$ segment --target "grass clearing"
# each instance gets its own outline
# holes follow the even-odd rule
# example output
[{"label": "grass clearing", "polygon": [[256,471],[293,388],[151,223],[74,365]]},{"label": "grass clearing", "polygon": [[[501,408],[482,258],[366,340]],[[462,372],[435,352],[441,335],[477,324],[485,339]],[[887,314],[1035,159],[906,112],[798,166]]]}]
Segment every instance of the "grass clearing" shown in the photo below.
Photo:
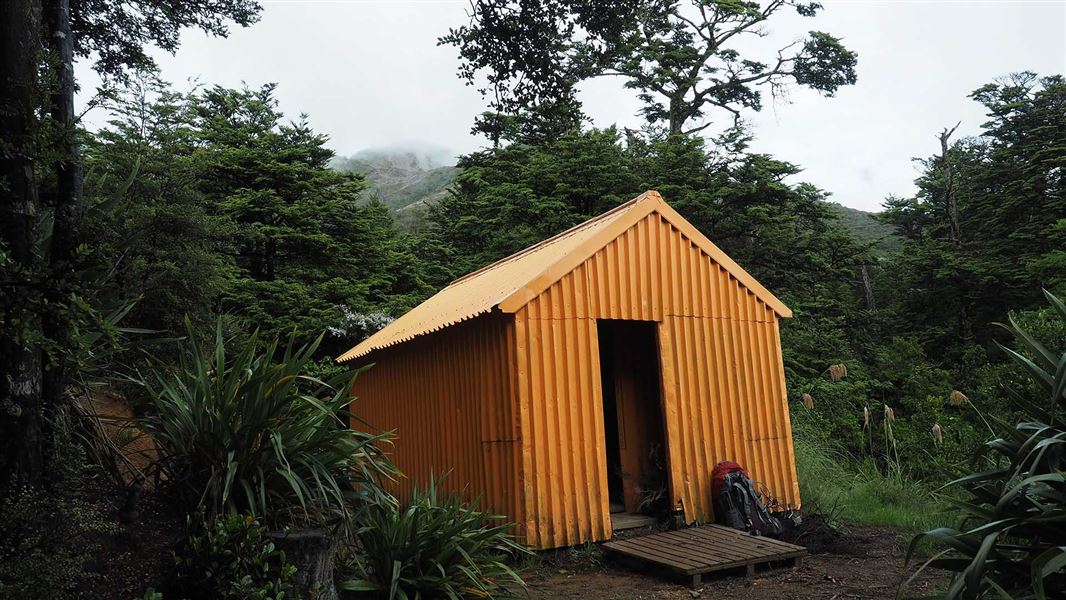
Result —
[{"label": "grass clearing", "polygon": [[936,500],[929,485],[909,479],[901,473],[887,475],[880,473],[871,461],[857,462],[825,444],[804,436],[796,436],[795,453],[802,497],[806,510],[824,514],[833,526],[850,525],[887,526],[897,528],[905,533],[914,534],[951,523],[955,518],[948,507]]}]

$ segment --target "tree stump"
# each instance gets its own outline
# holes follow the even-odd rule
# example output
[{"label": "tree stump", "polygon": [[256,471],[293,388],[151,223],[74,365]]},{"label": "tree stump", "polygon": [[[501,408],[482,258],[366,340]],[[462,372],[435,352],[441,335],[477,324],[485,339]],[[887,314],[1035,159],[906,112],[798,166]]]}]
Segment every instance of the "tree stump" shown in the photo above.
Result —
[{"label": "tree stump", "polygon": [[294,585],[300,598],[306,598],[312,600],[339,600],[334,581],[334,560],[337,544],[326,529],[305,529],[285,533],[277,532],[268,534],[275,542],[277,547],[285,553],[286,561],[298,568],[294,578]]}]

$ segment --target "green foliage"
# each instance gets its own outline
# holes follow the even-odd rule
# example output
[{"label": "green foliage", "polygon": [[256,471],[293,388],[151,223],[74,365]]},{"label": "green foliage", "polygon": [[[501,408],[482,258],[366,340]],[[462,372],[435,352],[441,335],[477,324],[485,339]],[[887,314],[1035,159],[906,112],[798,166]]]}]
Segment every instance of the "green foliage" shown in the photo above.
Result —
[{"label": "green foliage", "polygon": [[376,200],[365,204],[359,201],[365,185],[360,177],[335,171],[327,166],[335,154],[325,146],[326,137],[311,130],[305,119],[285,125],[274,95],[274,84],[257,89],[230,90],[215,86],[190,99],[193,126],[201,143],[192,156],[200,175],[200,189],[212,210],[234,225],[229,247],[235,253],[238,272],[222,294],[222,309],[235,313],[273,337],[296,328],[300,337],[312,337],[339,321],[346,306],[361,311],[370,307],[401,312],[414,304],[413,299],[393,299],[406,293],[418,298],[425,290],[412,267],[388,209]]},{"label": "green foliage", "polygon": [[266,529],[253,517],[248,515],[231,514],[204,521],[200,514],[195,522],[190,518],[190,533],[176,554],[178,586],[186,598],[213,598],[243,600],[280,600],[293,597],[293,579],[297,568],[286,562],[285,556],[266,535]]},{"label": "green foliage", "polygon": [[86,155],[87,159],[85,236],[94,242],[85,268],[108,274],[102,285],[98,301],[115,303],[138,300],[126,322],[161,331],[180,331],[185,315],[198,325],[212,323],[219,296],[235,273],[233,262],[221,251],[221,241],[233,232],[230,223],[212,211],[197,188],[202,174],[190,155],[198,143],[196,131],[192,128],[186,98],[167,89],[164,83],[147,75],[131,82],[128,94],[115,96],[109,107],[114,115],[108,126],[87,139]]},{"label": "green foliage", "polygon": [[302,339],[310,339],[329,329],[319,353],[335,355],[374,331],[370,328],[344,325],[350,315],[382,313],[393,317],[412,307],[430,291],[412,254],[412,239],[398,230],[388,209],[378,201],[365,201],[365,184],[359,176],[337,172],[328,166],[335,156],[323,137],[302,121],[287,124],[277,106],[273,85],[239,91],[217,87],[180,95],[147,74],[113,97],[110,106],[115,116],[108,127],[90,136],[86,152],[88,165],[86,234],[94,240],[86,268],[106,275],[97,287],[100,302],[117,303],[139,299],[128,320],[143,328],[178,331],[187,315],[197,327],[207,329],[221,311],[270,336],[285,336],[295,328]]},{"label": "green foliage", "polygon": [[800,488],[805,510],[827,516],[833,526],[863,525],[888,526],[914,533],[933,527],[943,518],[946,508],[935,500],[928,486],[905,476],[899,471],[885,475],[870,459],[857,460],[849,453],[823,436],[800,425],[795,429],[794,445]]},{"label": "green foliage", "polygon": [[180,32],[187,28],[196,28],[207,34],[225,37],[228,33],[227,20],[246,27],[258,20],[261,7],[255,0],[135,0],[124,4],[105,2],[72,2],[70,19],[75,53],[82,58],[94,58],[93,70],[105,77],[124,77],[128,69],[154,69],[155,63],[146,50],[144,45],[151,44],[172,54],[178,49]]},{"label": "green foliage", "polygon": [[52,480],[49,488],[18,482],[6,482],[0,490],[0,597],[13,600],[46,600],[70,598],[81,586],[92,585],[93,574],[90,566],[102,550],[102,541],[118,531],[108,515],[112,507],[95,499],[89,488],[92,478],[100,476],[99,471],[88,464],[83,451],[65,434],[56,439],[57,449],[48,470]]},{"label": "green foliage", "polygon": [[[901,253],[886,266],[877,286],[900,331],[920,336],[927,352],[957,364],[972,342],[988,345],[995,334],[989,323],[1003,320],[1009,309],[1022,310],[1040,305],[1039,288],[1054,289],[1064,285],[1066,232],[1063,220],[1066,213],[1066,148],[1061,141],[1066,138],[1066,83],[1061,76],[1038,78],[1033,73],[1022,73],[979,89],[971,96],[985,106],[990,117],[980,138],[960,140],[949,148],[945,162],[939,156],[923,161],[925,171],[918,180],[919,192],[915,198],[890,198],[883,218],[908,239]],[[960,235],[958,243],[952,239],[947,207],[947,164],[952,168]]]},{"label": "green foliage", "polygon": [[544,146],[512,145],[463,157],[458,165],[463,169],[454,184],[454,194],[431,206],[430,219],[434,227],[430,232],[449,248],[448,280],[433,282],[441,286],[454,278],[531,245],[631,198],[641,191],[616,129],[573,132]]},{"label": "green foliage", "polygon": [[[693,133],[707,128],[706,111],[723,110],[739,121],[741,109],[759,110],[762,106],[762,86],[777,90],[791,82],[831,95],[841,86],[855,84],[857,56],[829,34],[812,31],[808,39],[773,50],[736,42],[746,37],[766,38],[765,22],[789,7],[805,17],[814,17],[821,5],[790,0],[765,3],[706,0],[634,0],[618,1],[556,0],[535,3],[482,0],[474,3],[471,24],[452,29],[439,42],[458,47],[461,62],[458,75],[472,85],[484,75],[489,83],[480,89],[497,114],[481,120],[478,127],[496,142],[502,139],[552,138],[550,131],[566,132],[580,122],[580,105],[575,91],[579,82],[599,76],[620,76],[627,88],[636,90],[643,105],[641,111],[650,124],[665,124],[670,134]],[[520,138],[509,135],[507,117],[524,113],[538,122]],[[760,61],[762,52],[776,57]]]},{"label": "green foliage", "polygon": [[162,369],[140,382],[149,394],[153,405],[139,425],[158,447],[158,482],[185,498],[189,507],[203,506],[210,515],[222,512],[249,513],[277,521],[290,517],[322,518],[334,513],[347,514],[353,501],[374,503],[383,501],[377,479],[392,475],[392,466],[379,447],[387,437],[348,429],[349,386],[356,372],[345,371],[324,382],[304,374],[321,339],[300,348],[292,338],[281,348],[276,340],[261,350],[256,334],[233,346],[226,343],[220,323],[211,344],[199,344],[191,327],[175,369]]},{"label": "green foliage", "polygon": [[[954,573],[946,598],[1033,597],[1044,600],[1052,590],[1061,590],[1066,583],[1066,547],[1061,545],[1066,538],[1066,370],[1066,344],[1052,351],[1012,321],[1010,328],[1020,345],[1018,350],[1002,348],[1034,382],[1037,391],[1030,387],[1009,390],[1028,417],[987,444],[973,472],[948,484],[960,489],[966,497],[956,504],[964,517],[958,529],[944,528],[933,529],[915,538],[915,544],[924,537],[932,538],[948,548],[922,565],[944,568]],[[1066,305],[1052,294],[1044,292],[1062,321],[1066,324]]]},{"label": "green foliage", "polygon": [[841,229],[822,201],[826,195],[809,185],[791,186],[782,180],[799,172],[799,168],[765,155],[746,154],[749,137],[740,130],[731,131],[712,144],[692,135],[649,139],[630,132],[625,141],[614,127],[602,130],[574,131],[541,146],[514,144],[463,157],[453,196],[434,204],[429,215],[433,226],[427,235],[449,249],[448,262],[452,278],[526,247],[630,199],[647,189],[658,189],[675,208],[755,276],[788,301],[804,298],[806,302],[795,307],[826,311],[852,279],[849,270],[861,260],[862,249]]},{"label": "green foliage", "polygon": [[515,589],[525,588],[524,582],[506,563],[530,553],[511,539],[508,525],[488,523],[502,519],[479,511],[455,494],[441,495],[435,481],[424,490],[416,490],[409,505],[403,508],[383,503],[368,507],[357,520],[351,544],[349,568],[354,577],[339,586],[346,591],[367,593],[377,597],[396,599],[485,597],[490,598],[515,598]]}]

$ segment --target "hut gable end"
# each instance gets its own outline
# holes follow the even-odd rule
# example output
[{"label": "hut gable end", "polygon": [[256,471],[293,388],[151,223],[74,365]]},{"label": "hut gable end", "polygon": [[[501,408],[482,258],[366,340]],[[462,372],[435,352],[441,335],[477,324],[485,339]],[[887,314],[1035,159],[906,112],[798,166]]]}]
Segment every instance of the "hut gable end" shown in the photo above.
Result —
[{"label": "hut gable end", "polygon": [[[779,316],[790,317],[791,311],[708,239],[667,204],[656,191],[648,191],[604,214],[584,222],[564,232],[457,280],[429,299],[339,357],[337,362],[345,362],[495,310],[513,314],[542,294],[566,276],[612,246],[617,252],[607,253],[617,258],[639,252],[664,253],[651,259],[669,267],[673,251],[684,255],[684,248],[671,246],[647,247],[619,247],[619,240],[629,240],[633,230],[646,221],[652,229],[671,228],[702,254]],[[654,239],[669,240],[675,238],[656,230]],[[683,273],[673,272],[674,284]],[[674,290],[662,288],[663,295]]]},{"label": "hut gable end", "polygon": [[505,312],[526,312],[528,318],[540,319],[567,318],[595,318],[661,321],[668,317],[689,317],[731,319],[741,321],[772,322],[778,314],[791,314],[775,298],[760,294],[744,281],[745,272],[738,277],[735,271],[720,262],[724,255],[715,247],[710,249],[681,230],[669,216],[655,209],[550,283],[526,287],[527,300],[519,304],[517,292],[499,306]]}]

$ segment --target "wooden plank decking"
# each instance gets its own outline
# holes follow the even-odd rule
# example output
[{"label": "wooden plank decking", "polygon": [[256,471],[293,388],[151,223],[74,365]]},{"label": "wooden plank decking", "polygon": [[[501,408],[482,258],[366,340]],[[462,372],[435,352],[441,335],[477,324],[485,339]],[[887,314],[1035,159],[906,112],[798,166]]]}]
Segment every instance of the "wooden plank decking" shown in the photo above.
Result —
[{"label": "wooden plank decking", "polygon": [[756,565],[787,560],[794,565],[808,552],[800,546],[765,537],[752,536],[738,530],[718,525],[705,525],[699,527],[657,533],[623,540],[607,542],[602,546],[605,551],[628,562],[649,565],[670,570],[674,575],[684,576],[693,587],[700,585],[702,574],[723,570],[745,568],[748,574],[753,573]]}]

